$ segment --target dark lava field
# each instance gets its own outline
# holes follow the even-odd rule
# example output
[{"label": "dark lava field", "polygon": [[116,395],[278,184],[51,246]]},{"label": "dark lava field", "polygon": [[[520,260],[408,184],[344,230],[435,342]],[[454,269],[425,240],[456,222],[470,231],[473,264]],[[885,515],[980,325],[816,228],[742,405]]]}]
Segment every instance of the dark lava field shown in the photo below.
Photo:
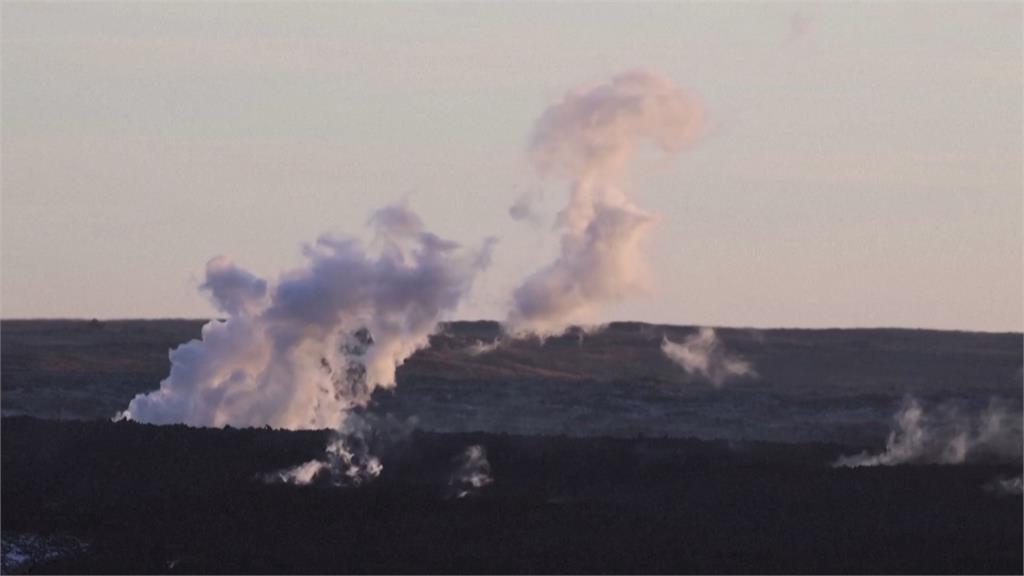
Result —
[{"label": "dark lava field", "polygon": [[[467,350],[501,337],[496,323],[451,323],[398,371],[397,389],[377,392],[362,416],[373,422],[391,422],[365,440],[383,466],[380,477],[360,485],[336,486],[320,478],[305,487],[267,481],[274,472],[321,457],[333,432],[156,426],[110,420],[134,395],[156,389],[169,370],[167,350],[198,335],[201,321],[3,321],[1,331],[0,509],[5,573],[1022,573],[1022,497],[1011,481],[1021,476],[1022,335],[905,330],[716,330],[725,346],[751,363],[758,375],[716,387],[670,362],[658,347],[664,337],[681,342],[695,328],[614,323],[602,331],[507,344],[488,354],[472,355]],[[972,452],[956,464],[923,458],[888,466],[834,467],[841,455],[884,452],[897,413],[911,396],[933,417],[952,415],[969,422],[994,402],[1005,409],[1012,450]],[[472,445],[486,450],[489,482],[464,493],[459,487],[460,456]]]}]

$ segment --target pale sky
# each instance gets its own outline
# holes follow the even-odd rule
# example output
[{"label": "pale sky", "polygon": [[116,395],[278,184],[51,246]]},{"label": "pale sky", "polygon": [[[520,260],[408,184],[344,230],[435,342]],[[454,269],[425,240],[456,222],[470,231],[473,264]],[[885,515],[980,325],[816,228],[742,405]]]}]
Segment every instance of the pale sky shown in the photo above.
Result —
[{"label": "pale sky", "polygon": [[[2,317],[210,317],[215,311],[197,290],[207,260],[221,253],[270,280],[302,263],[301,246],[325,232],[364,235],[371,210],[405,199],[435,233],[471,245],[492,234],[501,238],[492,263],[458,317],[502,319],[514,286],[557,255],[558,235],[550,225],[568,195],[563,182],[539,182],[526,163],[525,152],[535,119],[568,90],[639,66],[657,71],[700,98],[709,119],[701,138],[677,157],[643,156],[631,172],[630,191],[637,204],[661,216],[647,249],[654,280],[649,291],[607,309],[600,320],[762,327],[889,326],[1021,331],[1022,325],[1022,4],[969,2],[484,4],[230,3],[2,3]],[[541,188],[547,221],[540,229],[508,218],[507,208],[521,192]]]}]

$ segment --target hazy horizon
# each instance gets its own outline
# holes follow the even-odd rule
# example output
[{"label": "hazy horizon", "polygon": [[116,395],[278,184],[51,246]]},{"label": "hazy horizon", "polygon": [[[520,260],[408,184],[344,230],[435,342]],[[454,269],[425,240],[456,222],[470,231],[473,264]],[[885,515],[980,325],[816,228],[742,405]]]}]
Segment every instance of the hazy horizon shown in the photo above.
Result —
[{"label": "hazy horizon", "polygon": [[[597,324],[571,325],[568,329],[598,330],[613,324],[641,324],[657,326],[692,327],[706,327],[729,330],[804,330],[813,331],[842,330],[859,331],[886,330],[955,332],[993,334],[1024,334],[1022,330],[999,330],[944,328],[938,328],[923,326],[889,326],[885,325],[869,326],[805,326],[789,325],[767,326],[743,325],[718,325],[695,323],[683,321],[663,322],[628,319],[610,319]],[[1,317],[0,322],[88,322],[95,320],[102,322],[170,322],[174,321],[205,322],[212,320],[227,320],[225,316],[210,315],[187,317],[183,316],[151,317]],[[442,321],[441,325],[452,323],[466,323],[489,322],[501,325],[503,318],[458,318]]]},{"label": "hazy horizon", "polygon": [[[527,151],[538,117],[568,92],[637,68],[655,70],[698,99],[706,117],[699,136],[675,157],[644,152],[626,174],[633,200],[657,218],[644,249],[651,274],[648,289],[597,312],[594,324],[620,321],[755,328],[900,328],[1003,332],[1024,330],[1022,103],[1022,9],[1020,3],[483,4],[2,3],[2,252],[0,318],[201,319],[219,315],[199,290],[207,260],[223,254],[270,282],[303,265],[302,248],[327,233],[370,238],[366,219],[379,207],[402,201],[421,215],[427,229],[470,248],[491,235],[499,237],[490,269],[481,272],[453,319],[506,319],[515,287],[558,255],[559,235],[552,227],[568,196],[564,180],[541,180],[528,166]],[[536,200],[530,219],[512,220],[508,208],[525,195]]]}]

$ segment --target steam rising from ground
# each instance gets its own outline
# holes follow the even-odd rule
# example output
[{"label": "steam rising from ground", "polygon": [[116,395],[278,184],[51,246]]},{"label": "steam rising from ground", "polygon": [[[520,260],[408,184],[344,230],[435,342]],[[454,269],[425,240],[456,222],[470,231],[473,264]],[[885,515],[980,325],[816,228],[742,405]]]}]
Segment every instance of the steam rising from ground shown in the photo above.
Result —
[{"label": "steam rising from ground", "polygon": [[[220,256],[208,262],[204,289],[228,319],[205,324],[201,337],[171,351],[172,370],[156,392],[136,396],[122,415],[128,419],[157,424],[182,423],[198,426],[270,426],[284,428],[341,428],[350,409],[367,403],[374,388],[395,386],[395,369],[417,350],[426,346],[441,317],[453,311],[470,289],[476,274],[488,265],[494,240],[489,240],[478,250],[468,251],[425,230],[418,216],[403,206],[391,206],[376,212],[370,220],[375,232],[375,255],[355,239],[323,237],[304,250],[308,266],[285,274],[268,295],[268,283]],[[344,462],[346,446],[341,443],[329,451]]]},{"label": "steam rising from ground", "polygon": [[[274,286],[222,256],[210,260],[202,288],[227,319],[206,324],[200,337],[171,351],[172,370],[156,392],[137,395],[119,417],[156,424],[183,423],[196,426],[270,426],[284,428],[333,428],[340,431],[323,458],[277,473],[277,480],[304,484],[327,472],[335,483],[358,484],[380,473],[380,462],[370,455],[361,434],[344,428],[351,409],[366,405],[375,389],[395,387],[395,369],[417,350],[424,347],[444,315],[455,310],[480,271],[488,266],[494,239],[472,252],[426,231],[420,219],[404,206],[390,206],[375,213],[369,221],[376,232],[372,251],[354,239],[323,237],[304,250],[307,267],[285,273]],[[667,152],[677,152],[692,135],[700,117],[696,102],[660,76],[638,70],[617,76],[608,84],[577,90],[546,112],[538,122],[529,155],[540,175],[557,175],[573,180],[571,201],[558,217],[564,230],[561,257],[528,279],[515,293],[509,324],[512,333],[552,334],[637,287],[642,272],[636,246],[654,218],[633,204],[619,187],[623,168],[641,142],[651,141]],[[463,495],[490,483],[489,468],[482,446],[468,448],[457,479]],[[525,196],[510,209],[513,218],[537,221],[532,196]],[[501,343],[497,341],[470,350],[476,354],[488,353]]]},{"label": "steam rising from ground", "polygon": [[457,461],[458,468],[451,478],[449,485],[454,490],[455,498],[463,498],[474,494],[493,482],[490,464],[484,447],[480,445],[473,445],[466,448]]},{"label": "steam rising from ground", "polygon": [[697,374],[709,380],[716,388],[722,386],[727,380],[757,375],[750,363],[738,356],[727,352],[725,347],[712,328],[703,327],[699,332],[688,337],[681,344],[664,337],[660,348],[668,358],[681,367],[689,374]]},{"label": "steam rising from ground", "polygon": [[1020,416],[1012,417],[1003,405],[992,399],[987,408],[975,419],[964,415],[955,409],[937,410],[938,414],[926,414],[916,399],[908,397],[895,417],[894,428],[888,436],[885,451],[877,454],[864,453],[841,457],[834,465],[838,467],[850,467],[926,463],[959,464],[976,457],[1020,459],[1022,451],[1021,425]]},{"label": "steam rising from ground", "polygon": [[270,474],[264,479],[270,482],[281,482],[304,485],[322,481],[335,486],[357,486],[377,478],[383,469],[380,459],[372,454],[366,437],[371,433],[370,423],[360,417],[349,417],[341,430],[336,431],[332,440],[327,447],[323,458],[308,461],[297,466]]},{"label": "steam rising from ground", "polygon": [[383,468],[378,458],[370,454],[364,443],[352,440],[360,438],[352,435],[339,435],[326,447],[324,459],[309,461],[296,467],[281,471],[272,476],[269,480],[304,485],[308,485],[321,475],[326,475],[330,483],[337,486],[348,485],[357,486],[378,477]]},{"label": "steam rising from ground", "polygon": [[571,201],[559,215],[558,223],[563,230],[560,255],[555,262],[531,276],[515,291],[507,325],[512,333],[557,334],[571,323],[587,320],[599,306],[622,298],[642,285],[643,268],[637,245],[656,218],[635,205],[620,186],[624,167],[641,143],[650,141],[668,153],[678,152],[694,135],[700,119],[699,103],[663,77],[646,71],[632,71],[614,77],[609,83],[581,88],[569,93],[562,102],[548,109],[537,122],[530,152],[532,163],[541,176],[560,176],[572,181]]},{"label": "steam rising from ground", "polygon": [[[210,322],[203,328],[202,336],[171,351],[172,370],[156,392],[135,396],[121,417],[156,424],[179,423],[201,426],[260,426],[340,429],[350,409],[365,405],[376,387],[394,387],[396,367],[423,346],[444,315],[453,311],[469,290],[477,273],[488,266],[493,239],[476,251],[468,251],[425,230],[418,216],[403,206],[390,206],[375,213],[370,221],[376,233],[372,251],[354,239],[323,237],[305,249],[307,267],[284,274],[274,286],[221,256],[210,260],[202,288],[228,320]],[[577,90],[544,113],[537,125],[529,154],[539,174],[565,176],[573,181],[572,199],[558,218],[564,230],[561,255],[552,265],[531,276],[515,293],[509,324],[513,333],[548,334],[563,331],[569,322],[587,316],[596,306],[623,296],[638,285],[641,268],[636,245],[654,218],[633,204],[619,186],[623,168],[641,142],[651,141],[667,152],[677,152],[692,135],[700,117],[697,103],[664,78],[642,70],[616,76],[609,83]],[[513,215],[529,217],[532,208],[525,200]],[[344,461],[344,445],[332,451]],[[491,346],[481,346],[477,353],[490,352]]]}]

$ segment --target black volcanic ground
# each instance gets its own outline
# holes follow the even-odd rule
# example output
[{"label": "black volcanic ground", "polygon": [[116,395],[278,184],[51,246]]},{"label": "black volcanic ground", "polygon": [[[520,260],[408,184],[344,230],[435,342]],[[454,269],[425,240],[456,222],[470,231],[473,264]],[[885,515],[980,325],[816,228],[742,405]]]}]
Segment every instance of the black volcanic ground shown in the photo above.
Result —
[{"label": "black volcanic ground", "polygon": [[[135,394],[155,389],[168,370],[167,349],[199,335],[200,321],[68,322],[3,321],[2,328],[2,522],[5,572],[723,572],[1022,573],[1022,499],[985,489],[995,479],[1021,475],[1021,457],[962,464],[839,469],[829,466],[839,455],[882,448],[903,397],[911,394],[927,406],[953,404],[968,412],[998,398],[1019,418],[1022,402],[1022,335],[898,330],[718,330],[727,347],[751,361],[760,377],[716,388],[671,364],[658,349],[663,335],[680,342],[693,328],[615,323],[599,334],[573,334],[544,342],[516,342],[490,354],[472,357],[466,348],[498,337],[496,323],[453,323],[399,370],[397,390],[377,393],[369,412],[414,426],[414,431],[372,441],[385,466],[381,478],[360,488],[266,484],[262,475],[320,456],[329,435],[327,431],[215,430],[108,422]],[[486,448],[495,481],[474,496],[454,499],[450,481],[462,449],[476,443]],[[11,542],[31,558],[14,566]]]}]

